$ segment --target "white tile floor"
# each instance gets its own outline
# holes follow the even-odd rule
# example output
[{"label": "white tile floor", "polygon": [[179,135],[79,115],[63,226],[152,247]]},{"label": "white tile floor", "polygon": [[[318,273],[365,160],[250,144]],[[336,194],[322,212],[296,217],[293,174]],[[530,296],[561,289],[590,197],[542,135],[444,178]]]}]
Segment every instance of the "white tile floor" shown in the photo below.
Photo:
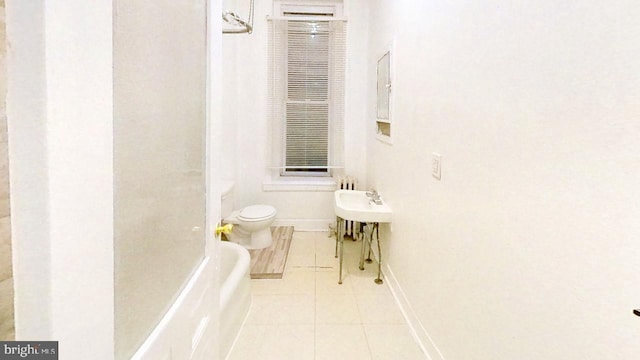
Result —
[{"label": "white tile floor", "polygon": [[426,358],[412,337],[408,327],[387,286],[375,284],[376,264],[365,264],[365,272],[358,269],[360,242],[345,240],[345,255],[342,285],[338,285],[338,260],[334,257],[335,239],[328,237],[326,232],[294,232],[285,272],[282,280],[252,280],[252,306],[246,323],[230,356],[229,360],[272,359],[283,360],[328,359],[373,360],[422,359]]}]

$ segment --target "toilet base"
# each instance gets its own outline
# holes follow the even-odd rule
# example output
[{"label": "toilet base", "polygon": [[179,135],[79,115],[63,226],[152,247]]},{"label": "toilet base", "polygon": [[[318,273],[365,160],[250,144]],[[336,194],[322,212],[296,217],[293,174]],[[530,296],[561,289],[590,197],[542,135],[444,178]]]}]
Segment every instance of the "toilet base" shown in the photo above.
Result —
[{"label": "toilet base", "polygon": [[267,247],[271,246],[273,241],[270,227],[250,233],[243,229],[238,225],[236,225],[231,233],[227,235],[230,241],[237,243],[245,248],[250,250],[267,248]]},{"label": "toilet base", "polygon": [[251,249],[260,249],[270,247],[273,242],[270,226],[265,229],[261,230],[255,232],[251,234],[251,241],[250,243]]}]

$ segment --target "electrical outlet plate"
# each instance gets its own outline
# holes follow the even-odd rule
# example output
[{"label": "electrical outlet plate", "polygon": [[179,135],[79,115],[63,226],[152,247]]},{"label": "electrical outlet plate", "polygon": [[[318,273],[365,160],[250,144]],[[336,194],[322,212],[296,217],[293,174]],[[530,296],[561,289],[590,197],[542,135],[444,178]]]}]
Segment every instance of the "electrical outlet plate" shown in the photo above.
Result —
[{"label": "electrical outlet plate", "polygon": [[432,153],[432,175],[435,179],[440,180],[441,180],[441,155],[437,153]]}]

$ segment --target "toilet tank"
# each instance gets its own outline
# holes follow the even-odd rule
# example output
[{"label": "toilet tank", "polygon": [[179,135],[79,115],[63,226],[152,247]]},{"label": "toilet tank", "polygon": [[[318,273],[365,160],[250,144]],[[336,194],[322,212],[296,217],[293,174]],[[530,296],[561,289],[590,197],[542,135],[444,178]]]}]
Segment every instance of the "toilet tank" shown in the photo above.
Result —
[{"label": "toilet tank", "polygon": [[228,217],[234,209],[235,204],[234,203],[234,182],[226,182],[221,184],[221,216],[223,220]]}]

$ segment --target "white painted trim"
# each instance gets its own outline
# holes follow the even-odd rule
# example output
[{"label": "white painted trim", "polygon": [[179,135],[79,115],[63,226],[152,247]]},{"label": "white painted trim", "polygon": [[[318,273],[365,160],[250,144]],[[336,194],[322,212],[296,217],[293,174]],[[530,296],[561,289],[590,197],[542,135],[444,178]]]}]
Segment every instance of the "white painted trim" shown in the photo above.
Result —
[{"label": "white painted trim", "polygon": [[329,224],[335,225],[335,221],[334,217],[333,219],[275,219],[273,226],[294,226],[295,231],[329,231]]},{"label": "white painted trim", "polygon": [[[326,16],[329,20],[333,17],[342,17],[344,12],[343,2],[334,0],[330,1],[324,0],[308,0],[304,1],[278,0],[273,1],[273,12],[277,17],[290,18],[294,16],[286,16],[285,12],[319,13],[329,13],[333,16]],[[314,17],[310,16],[313,19],[324,18],[319,16]]]},{"label": "white painted trim", "polygon": [[206,203],[205,256],[211,257],[215,263],[219,263],[219,251],[218,246],[220,238],[213,236],[221,213],[221,191],[226,188],[219,180],[222,171],[219,167],[220,161],[221,118],[222,70],[222,21],[220,15],[222,8],[221,0],[207,0],[207,11],[206,60],[207,64],[206,75],[206,171]]},{"label": "white painted trim", "polygon": [[327,17],[313,16],[267,16],[268,21],[280,20],[299,21],[347,21],[347,17],[337,17],[325,16]]},{"label": "white painted trim", "polygon": [[[392,87],[389,95],[388,114],[388,119],[379,119],[377,116],[377,107],[376,110],[376,139],[381,142],[389,145],[393,145],[393,121],[394,119],[393,112],[395,100],[395,92],[393,86],[396,79],[395,57],[396,55],[396,41],[394,37],[390,43],[383,47],[383,49],[378,52],[376,63],[376,71],[377,69],[378,61],[388,53],[389,55],[389,77]],[[392,128],[389,136],[377,132],[377,128],[378,122],[387,123]],[[377,89],[376,91],[376,108],[377,106]],[[378,80],[376,74],[376,81]],[[376,84],[376,90],[377,88],[377,82]]]},{"label": "white painted trim", "polygon": [[426,356],[430,360],[444,360],[443,356],[422,324],[415,313],[411,305],[388,263],[384,272],[384,277],[388,286],[400,309],[408,325],[413,336]]},{"label": "white painted trim", "polygon": [[334,178],[330,177],[279,177],[274,179],[268,176],[263,181],[263,191],[267,192],[276,191],[318,191],[331,192],[335,191],[337,186]]}]

